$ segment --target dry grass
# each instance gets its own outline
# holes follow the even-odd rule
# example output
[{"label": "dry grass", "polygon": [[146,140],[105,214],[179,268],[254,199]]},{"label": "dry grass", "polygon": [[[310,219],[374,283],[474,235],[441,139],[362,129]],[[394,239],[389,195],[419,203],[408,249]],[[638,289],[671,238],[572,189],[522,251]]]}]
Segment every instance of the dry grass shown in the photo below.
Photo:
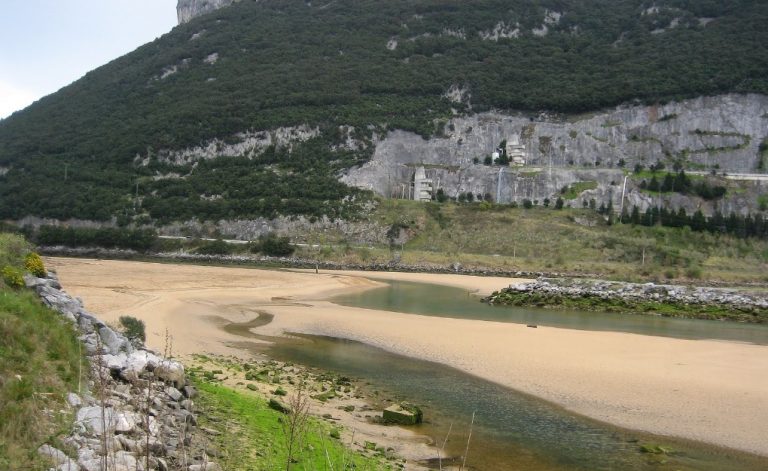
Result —
[{"label": "dry grass", "polygon": [[609,278],[633,280],[701,279],[740,282],[768,282],[768,240],[744,240],[681,229],[617,224],[610,226],[597,212],[581,209],[523,208],[493,207],[483,209],[482,205],[426,204],[400,200],[384,201],[372,217],[383,226],[398,224],[405,228],[407,240],[389,247],[384,245],[366,248],[346,246],[341,239],[328,238],[322,249],[303,249],[299,255],[356,263],[386,262],[398,257],[401,263],[446,266],[456,262],[466,266],[510,270],[559,272],[595,274]]}]

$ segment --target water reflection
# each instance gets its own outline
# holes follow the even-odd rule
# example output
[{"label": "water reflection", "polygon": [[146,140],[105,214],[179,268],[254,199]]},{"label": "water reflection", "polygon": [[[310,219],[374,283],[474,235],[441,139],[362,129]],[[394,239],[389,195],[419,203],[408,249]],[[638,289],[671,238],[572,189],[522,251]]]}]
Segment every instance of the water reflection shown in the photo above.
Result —
[{"label": "water reflection", "polygon": [[581,330],[626,332],[647,335],[687,339],[714,339],[768,345],[768,326],[730,322],[668,318],[653,316],[579,311],[556,311],[543,309],[500,306],[490,306],[479,302],[479,298],[462,289],[421,283],[397,281],[387,281],[387,286],[366,291],[337,296],[331,300],[340,305],[432,316],[540,325]]},{"label": "water reflection", "polygon": [[[452,424],[452,432],[448,447],[449,455],[463,455],[471,415],[474,410],[477,415],[468,461],[475,469],[490,470],[517,469],[521,470],[602,469],[643,470],[747,470],[768,469],[768,460],[696,444],[624,430],[587,419],[540,400],[438,364],[407,358],[355,342],[315,336],[301,336],[303,340],[281,341],[269,349],[270,357],[335,371],[370,382],[373,389],[384,391],[396,398],[405,399],[423,406],[428,423],[421,425],[419,431],[442,442]],[[657,455],[639,452],[643,443],[659,443],[676,451],[667,455]]]}]

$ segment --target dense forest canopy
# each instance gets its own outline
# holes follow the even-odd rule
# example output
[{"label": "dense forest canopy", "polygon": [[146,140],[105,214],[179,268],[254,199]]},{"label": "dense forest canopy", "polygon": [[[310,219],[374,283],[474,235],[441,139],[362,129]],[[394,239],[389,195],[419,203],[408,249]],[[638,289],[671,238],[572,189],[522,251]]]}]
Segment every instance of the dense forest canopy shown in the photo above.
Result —
[{"label": "dense forest canopy", "polygon": [[[339,0],[322,4],[297,0],[243,1],[177,27],[161,38],[90,73],[77,82],[0,122],[0,168],[10,169],[0,180],[0,218],[19,218],[29,214],[60,218],[75,217],[102,220],[118,215],[129,220],[148,210],[152,218],[168,219],[272,216],[279,213],[339,216],[352,214],[364,194],[336,183],[336,173],[369,157],[370,149],[343,151],[334,147],[340,125],[353,126],[362,139],[375,130],[405,129],[429,136],[452,114],[492,109],[577,113],[628,102],[654,102],[730,92],[768,92],[768,3],[760,0],[475,0]],[[183,180],[153,180],[152,175],[171,170],[159,160],[138,166],[136,158],[160,149],[180,149],[250,130],[260,130],[305,123],[320,127],[321,136],[287,150],[270,148],[268,158],[235,162],[223,158],[176,171],[190,176]],[[445,97],[450,89],[466,91],[459,103]]]}]

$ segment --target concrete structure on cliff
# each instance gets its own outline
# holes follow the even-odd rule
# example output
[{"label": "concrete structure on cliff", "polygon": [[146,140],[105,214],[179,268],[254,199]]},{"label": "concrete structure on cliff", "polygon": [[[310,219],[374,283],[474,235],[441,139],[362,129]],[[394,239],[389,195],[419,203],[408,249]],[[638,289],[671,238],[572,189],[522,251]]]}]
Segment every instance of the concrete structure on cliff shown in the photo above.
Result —
[{"label": "concrete structure on cliff", "polygon": [[517,136],[515,135],[507,141],[506,148],[506,154],[511,166],[521,167],[526,164],[527,157],[525,145],[521,144]]},{"label": "concrete structure on cliff", "polygon": [[414,174],[413,183],[413,199],[417,201],[432,201],[433,181],[427,177],[425,168],[423,166],[417,168]]}]

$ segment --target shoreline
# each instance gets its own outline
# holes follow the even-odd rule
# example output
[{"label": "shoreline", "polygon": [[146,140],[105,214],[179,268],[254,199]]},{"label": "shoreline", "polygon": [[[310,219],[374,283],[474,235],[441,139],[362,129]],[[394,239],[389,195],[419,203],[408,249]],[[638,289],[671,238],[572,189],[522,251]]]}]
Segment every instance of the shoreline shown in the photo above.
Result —
[{"label": "shoreline", "polygon": [[[41,246],[38,251],[46,257],[61,258],[98,259],[169,264],[187,264],[198,266],[245,268],[269,270],[291,270],[313,272],[316,267],[323,271],[353,272],[359,275],[390,273],[410,274],[414,273],[446,275],[450,274],[483,277],[510,277],[532,279],[547,277],[578,279],[593,279],[604,278],[612,281],[611,273],[606,273],[535,271],[519,269],[511,269],[480,265],[447,265],[430,263],[416,264],[390,263],[349,263],[342,261],[246,255],[204,255],[191,253],[163,252],[142,253],[127,249],[110,249],[94,247]],[[747,289],[768,289],[768,281],[745,281],[735,282],[718,279],[698,280],[675,280],[681,286],[695,285],[715,288],[737,287]],[[657,280],[643,278],[644,280],[657,282]]]},{"label": "shoreline", "polygon": [[[162,324],[175,326],[174,344],[181,349],[205,350],[209,348],[231,354],[237,351],[224,345],[232,339],[200,317],[215,311],[231,321],[244,322],[256,317],[259,309],[275,316],[272,323],[254,330],[261,335],[283,335],[286,331],[353,339],[406,356],[441,363],[494,382],[546,400],[587,417],[623,427],[668,436],[675,436],[768,456],[768,445],[758,437],[768,436],[768,359],[766,347],[714,341],[693,341],[608,332],[577,331],[551,328],[528,329],[523,325],[441,318],[341,307],[324,300],[336,290],[367,289],[377,284],[364,278],[369,274],[273,272],[249,269],[179,266],[171,272],[167,264],[53,259],[51,265],[60,269],[61,278],[74,295],[82,295],[95,312],[106,311],[106,320],[123,312],[144,319],[150,332]],[[165,277],[163,283],[152,283],[119,276],[124,269],[137,270],[154,279]],[[192,346],[177,339],[197,335]],[[450,332],[462,332],[461,338],[445,339]],[[111,286],[109,277],[126,282],[119,286]],[[440,285],[440,275],[424,275]],[[490,286],[486,289],[497,290],[502,286]]]}]

